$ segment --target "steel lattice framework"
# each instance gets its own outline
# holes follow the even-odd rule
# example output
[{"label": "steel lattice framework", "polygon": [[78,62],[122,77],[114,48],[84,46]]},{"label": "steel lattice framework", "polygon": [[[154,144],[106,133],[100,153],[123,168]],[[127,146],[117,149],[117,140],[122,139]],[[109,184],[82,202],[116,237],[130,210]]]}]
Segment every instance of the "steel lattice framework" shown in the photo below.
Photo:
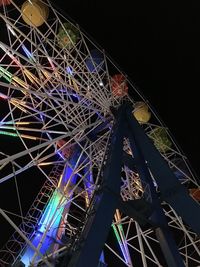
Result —
[{"label": "steel lattice framework", "polygon": [[[0,266],[9,266],[22,260],[27,251],[32,250],[32,258],[26,259],[26,263],[36,265],[42,261],[48,266],[52,266],[54,260],[65,251],[71,251],[89,217],[94,199],[102,185],[104,169],[108,158],[108,152],[111,145],[111,137],[116,119],[114,110],[118,109],[124,102],[129,103],[133,111],[137,109],[137,102],[144,102],[151,114],[151,119],[146,122],[140,122],[140,126],[158,149],[160,138],[155,132],[164,129],[168,143],[158,151],[180,182],[188,189],[198,189],[198,182],[190,169],[187,159],[177,146],[168,130],[161,122],[154,110],[129,79],[112,61],[105,52],[89,39],[85,33],[52,6],[51,2],[47,0],[42,2],[48,10],[48,17],[39,28],[25,23],[21,9],[22,2],[10,0],[10,4],[0,6],[1,26],[4,37],[0,42],[0,99],[1,103],[0,118],[0,171],[0,192],[8,194],[11,180],[15,184],[17,204],[15,209],[8,210],[6,197],[1,204],[0,214],[6,219],[0,228],[7,230],[6,222],[14,228],[14,233],[0,251]],[[117,208],[112,223],[115,242],[108,239],[104,246],[105,260],[109,265],[109,255],[113,255],[120,262],[121,266],[165,266],[159,243],[154,230],[148,223],[143,226]],[[198,236],[177,214],[173,208],[163,200],[162,207],[166,219],[184,263],[186,267],[200,266],[200,253]],[[124,157],[121,174],[121,199],[125,202],[144,198],[151,201],[152,196],[149,182],[142,181],[140,175],[131,160],[134,156],[133,148],[131,151],[130,137],[123,137],[123,149]],[[43,184],[36,194],[30,209],[26,209],[22,200],[23,191],[32,190],[27,179],[40,179]],[[117,74],[124,78],[118,93],[115,92],[113,76]],[[66,46],[60,43],[59,31],[63,31],[68,41]],[[151,176],[155,189],[159,195],[159,187],[153,174]],[[48,239],[51,250],[45,249],[42,245]],[[76,35],[76,40],[66,29],[66,24]],[[98,65],[92,52],[98,50]],[[56,203],[54,208],[47,206],[52,203]],[[25,183],[19,187],[20,179]],[[37,234],[39,239],[38,243],[35,241]],[[14,144],[13,147],[8,146],[10,142]],[[51,216],[49,210],[53,210]],[[45,215],[49,216],[47,221]]]}]

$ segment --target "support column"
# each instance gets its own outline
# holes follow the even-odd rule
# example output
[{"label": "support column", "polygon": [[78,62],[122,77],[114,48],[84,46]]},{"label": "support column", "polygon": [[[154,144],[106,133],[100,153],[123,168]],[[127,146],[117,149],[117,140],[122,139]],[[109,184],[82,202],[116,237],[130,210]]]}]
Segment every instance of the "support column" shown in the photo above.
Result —
[{"label": "support column", "polygon": [[161,206],[160,199],[159,199],[154,185],[148,169],[143,156],[140,149],[135,141],[132,133],[128,127],[128,134],[131,147],[134,156],[136,168],[142,182],[149,185],[151,196],[151,203],[153,212],[150,218],[153,224],[155,229],[154,231],[158,240],[160,245],[163,252],[163,255],[169,267],[184,267],[183,261],[180,255],[175,242],[168,228],[167,222],[163,211]]},{"label": "support column", "polygon": [[103,175],[103,182],[102,187],[95,197],[91,214],[87,221],[86,225],[83,231],[79,245],[73,253],[71,260],[67,266],[70,267],[94,267],[98,266],[101,253],[105,242],[107,238],[118,203],[118,199],[114,197],[110,193],[110,189],[115,195],[119,196],[120,192],[121,180],[122,156],[123,156],[123,140],[125,128],[124,118],[125,116],[125,108],[126,107],[122,106],[117,113],[116,123],[113,131],[108,158],[106,164]]},{"label": "support column", "polygon": [[132,110],[130,106],[128,106],[127,109],[126,117],[137,147],[139,148],[144,158],[147,163],[150,170],[159,187],[161,194],[161,198],[171,205],[177,213],[193,230],[195,232],[200,236],[200,206],[188,193],[186,188],[180,182],[171,170],[166,162],[155,147],[152,141],[145,133],[143,129],[132,115]]},{"label": "support column", "polygon": [[[179,252],[176,244],[174,240],[168,227],[167,221],[163,210],[161,205],[161,201],[157,193],[150,174],[149,169],[153,174],[156,181],[158,181],[161,186],[160,190],[167,190],[168,186],[176,185],[179,183],[176,178],[174,179],[173,175],[170,169],[164,161],[160,154],[156,149],[149,138],[147,137],[142,128],[133,116],[130,108],[128,106],[126,115],[128,124],[128,130],[127,135],[129,139],[131,147],[134,157],[134,161],[141,180],[141,181],[149,184],[152,200],[152,204],[154,211],[150,218],[156,226],[154,231],[158,239],[166,261],[169,267],[183,267],[185,266]],[[163,172],[166,172],[168,175],[163,176]],[[168,181],[168,176],[172,177]],[[162,168],[164,165],[164,171]],[[181,184],[178,186],[182,186]]]}]

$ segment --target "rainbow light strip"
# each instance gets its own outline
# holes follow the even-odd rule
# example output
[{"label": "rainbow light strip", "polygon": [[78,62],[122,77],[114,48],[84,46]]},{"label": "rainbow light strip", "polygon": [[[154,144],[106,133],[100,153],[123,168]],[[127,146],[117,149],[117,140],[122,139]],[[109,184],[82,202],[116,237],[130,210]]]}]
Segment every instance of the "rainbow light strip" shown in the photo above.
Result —
[{"label": "rainbow light strip", "polygon": [[[54,244],[56,240],[57,231],[59,227],[62,216],[62,211],[63,213],[64,206],[59,207],[62,199],[62,195],[56,190],[55,190],[47,206],[39,223],[36,231],[32,240],[31,239],[32,244],[36,247],[39,245],[44,233],[45,232],[47,227],[49,227],[49,231],[47,233],[46,237],[45,237],[41,247],[40,248],[40,252],[44,255],[50,251],[51,253],[52,245],[53,244]],[[28,247],[25,252],[21,260],[25,265],[26,266],[30,266],[31,261],[35,253],[34,252],[30,247]],[[36,256],[36,260],[39,260],[41,258],[37,257]]]},{"label": "rainbow light strip", "polygon": [[113,224],[112,223],[112,227],[114,231],[116,238],[121,250],[125,260],[126,260],[127,263],[126,255],[124,246],[123,242],[122,242],[118,232],[117,229],[117,227]]},{"label": "rainbow light strip", "polygon": [[0,74],[2,74],[2,75],[8,82],[13,84],[14,86],[15,84],[16,83],[26,89],[30,88],[29,87],[27,83],[26,83],[22,80],[16,76],[11,74],[10,72],[6,70],[2,67],[0,65]]},{"label": "rainbow light strip", "polygon": [[15,137],[19,137],[32,140],[42,140],[42,138],[29,135],[21,134],[14,133],[0,130],[0,135],[3,135]]},{"label": "rainbow light strip", "polygon": [[123,224],[117,223],[121,221],[121,216],[119,211],[117,208],[115,215],[114,215],[116,223],[116,225],[114,224],[112,224],[112,227],[114,231],[116,238],[118,242],[124,258],[126,262],[126,263],[131,265],[131,260],[129,252],[125,238],[124,231],[122,225]]},{"label": "rainbow light strip", "polygon": [[[46,207],[40,220],[38,223],[37,229],[35,232],[31,241],[34,246],[39,248],[40,252],[44,255],[53,252],[55,244],[59,244],[58,236],[60,236],[59,232],[60,230],[59,228],[62,223],[63,218],[62,217],[63,213],[65,213],[65,209],[69,209],[69,205],[65,206],[63,203],[64,199],[62,194],[59,192],[63,191],[65,185],[68,183],[70,188],[76,181],[76,175],[73,176],[73,170],[67,166],[64,173],[61,177],[58,184],[58,188],[54,192],[48,203],[47,207]],[[30,266],[31,261],[34,256],[35,252],[29,247],[27,247],[24,252],[21,260],[27,267]],[[45,231],[46,235],[42,243],[42,245],[40,248],[41,240]],[[40,257],[36,257],[35,260],[40,260]],[[46,233],[47,227],[49,229]],[[70,183],[67,182],[70,181]]]}]

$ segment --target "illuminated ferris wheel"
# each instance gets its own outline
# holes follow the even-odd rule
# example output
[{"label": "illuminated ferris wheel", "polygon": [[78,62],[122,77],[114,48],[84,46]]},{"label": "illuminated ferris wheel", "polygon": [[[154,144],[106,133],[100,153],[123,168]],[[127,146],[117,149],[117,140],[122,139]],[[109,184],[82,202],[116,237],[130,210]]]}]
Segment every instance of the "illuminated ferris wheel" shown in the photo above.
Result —
[{"label": "illuminated ferris wheel", "polygon": [[[96,44],[91,41],[79,27],[70,21],[52,6],[52,2],[36,0],[22,1],[0,0],[1,29],[3,36],[0,43],[0,190],[9,198],[11,181],[15,188],[16,203],[8,207],[6,197],[0,205],[0,215],[4,220],[1,226],[2,232],[7,231],[8,227],[12,227],[13,233],[0,251],[0,266],[49,266],[90,267],[116,266],[140,267],[152,266],[189,267],[200,266],[200,214],[198,182],[188,166],[187,160],[148,103],[127,77]],[[29,190],[35,194],[28,209],[23,195]],[[36,179],[40,180],[41,186],[35,193],[34,184]]]}]

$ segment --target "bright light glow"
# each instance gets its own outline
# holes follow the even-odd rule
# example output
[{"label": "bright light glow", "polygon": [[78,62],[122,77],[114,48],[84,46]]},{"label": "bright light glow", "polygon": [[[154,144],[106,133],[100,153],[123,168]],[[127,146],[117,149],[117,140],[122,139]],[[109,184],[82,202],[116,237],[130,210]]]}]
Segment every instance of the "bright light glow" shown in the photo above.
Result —
[{"label": "bright light glow", "polygon": [[5,95],[1,93],[0,94],[0,98],[4,99],[8,99],[9,98]]},{"label": "bright light glow", "polygon": [[[19,60],[17,60],[17,58],[11,54],[3,44],[0,44],[0,46],[5,53],[19,66],[21,67],[21,64]],[[35,82],[35,81],[39,83],[39,81],[37,77],[29,71],[27,69],[23,68],[24,73],[28,78],[31,82]],[[12,77],[12,79],[22,86],[27,89],[28,87],[28,85],[23,81],[17,77],[12,75],[12,74],[7,71],[7,73],[6,74]],[[29,51],[27,50],[25,46],[24,46],[27,56],[31,57],[31,55]]]},{"label": "bright light glow", "polygon": [[13,56],[3,44],[0,44],[0,46],[5,53],[19,66],[21,65],[19,61],[14,57],[16,56]]},{"label": "bright light glow", "polygon": [[15,122],[16,125],[26,125],[30,124],[30,122]]},{"label": "bright light glow", "polygon": [[35,61],[35,60],[32,53],[26,48],[26,46],[22,44],[22,48],[24,51],[27,57],[31,60]]},{"label": "bright light glow", "polygon": [[57,191],[54,191],[53,195],[51,198],[50,202],[48,204],[38,225],[38,231],[43,233],[50,224],[50,228],[48,232],[48,236],[54,237],[53,231],[54,233],[56,232],[55,230],[59,225],[60,220],[62,215],[63,207],[60,208],[59,205],[61,203],[62,197],[61,193],[56,190]]},{"label": "bright light glow", "polygon": [[12,74],[8,71],[4,69],[4,68],[0,66],[0,72],[3,76],[5,78],[9,78],[8,82],[9,81],[10,82],[12,78]]},{"label": "bright light glow", "polygon": [[14,125],[12,124],[19,125],[27,125],[31,123],[29,122],[18,122],[20,121],[13,123],[13,121],[8,121],[3,123],[6,125],[11,125],[9,124]]},{"label": "bright light glow", "polygon": [[2,135],[6,135],[9,136],[18,137],[18,134],[4,131],[0,131],[1,136]]},{"label": "bright light glow", "polygon": [[26,69],[24,69],[24,73],[27,77],[32,83],[37,82],[39,85],[39,79],[33,74],[28,70]]},{"label": "bright light glow", "polygon": [[121,223],[120,225],[121,217],[119,210],[117,208],[115,215],[114,215],[116,223],[118,224],[114,225],[116,224],[112,224],[112,227],[114,231],[116,237],[121,250],[123,255],[126,262],[126,263],[130,264],[131,262],[131,261],[130,257],[129,252],[125,238],[124,231],[122,225]]},{"label": "bright light glow", "polygon": [[2,135],[5,135],[15,137],[19,137],[19,136],[26,139],[35,140],[41,140],[41,138],[28,135],[22,134],[13,133],[4,131],[0,131],[1,136]]},{"label": "bright light glow", "polygon": [[71,75],[73,75],[72,69],[68,66],[66,68],[66,72]]},{"label": "bright light glow", "polygon": [[102,81],[100,81],[99,84],[102,88],[104,85]]},{"label": "bright light glow", "polygon": [[[65,209],[70,208],[63,205],[65,198],[60,192],[63,192],[66,185],[70,180],[69,186],[70,188],[66,192],[71,191],[71,187],[76,181],[76,175],[73,175],[72,169],[66,166],[64,173],[60,178],[57,190],[56,188],[48,203],[39,222],[36,230],[31,241],[36,248],[40,243],[43,234],[46,232],[46,236],[44,240],[40,249],[40,252],[44,255],[52,252],[55,246],[55,242],[62,234],[63,229],[59,229],[62,222],[62,215]],[[21,259],[25,266],[30,266],[31,259],[32,259],[35,252],[29,247],[27,247]],[[40,260],[40,257],[38,257],[34,260]],[[46,231],[48,227],[48,231]]]},{"label": "bright light glow", "polygon": [[16,76],[13,76],[10,72],[6,70],[2,67],[0,67],[0,72],[5,79],[10,83],[10,82],[14,83],[11,81],[14,81],[24,88],[27,89],[28,89],[29,86],[22,80]]},{"label": "bright light glow", "polygon": [[11,25],[7,24],[6,25],[8,29],[12,34],[13,36],[17,36],[16,35],[14,31],[10,26]]},{"label": "bright light glow", "polygon": [[29,135],[21,134],[20,135],[21,137],[26,139],[35,140],[41,140],[41,138]]},{"label": "bright light glow", "polygon": [[17,82],[19,85],[26,89],[30,88],[29,87],[29,85],[22,80],[16,76],[14,76],[12,77],[13,81]]}]

